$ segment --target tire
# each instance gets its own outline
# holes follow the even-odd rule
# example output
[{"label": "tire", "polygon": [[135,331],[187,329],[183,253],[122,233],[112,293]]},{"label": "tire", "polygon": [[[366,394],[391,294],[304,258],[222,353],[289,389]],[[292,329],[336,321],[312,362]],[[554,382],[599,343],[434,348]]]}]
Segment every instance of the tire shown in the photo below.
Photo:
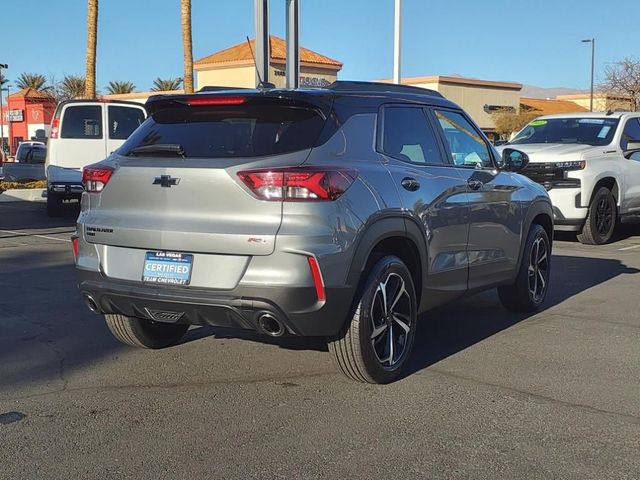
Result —
[{"label": "tire", "polygon": [[61,215],[62,211],[62,201],[59,195],[49,190],[47,193],[47,213],[49,217],[57,217]]},{"label": "tire", "polygon": [[518,272],[515,282],[511,285],[498,287],[498,295],[503,306],[508,310],[516,312],[534,312],[540,308],[546,297],[549,285],[551,261],[551,245],[547,234],[543,227],[534,223],[529,230]]},{"label": "tire", "polygon": [[167,347],[175,344],[181,339],[188,329],[190,325],[164,323],[133,317],[129,317],[122,315],[108,314],[104,316],[107,325],[114,337],[122,343],[136,347],[152,349],[158,349]]},{"label": "tire", "polygon": [[590,204],[587,217],[581,233],[577,235],[578,240],[583,244],[594,245],[600,245],[608,243],[612,238],[617,222],[617,207],[615,199],[611,191],[605,187],[600,187],[595,193]]},{"label": "tire", "polygon": [[[360,291],[354,313],[338,336],[329,340],[329,349],[335,362],[341,371],[349,378],[358,382],[385,384],[398,379],[410,357],[415,337],[417,313],[416,296],[412,277],[405,264],[396,256],[385,256],[377,261],[366,278]],[[386,304],[387,316],[383,315],[385,308],[385,300],[382,294],[384,288],[385,297],[391,295],[393,305]]]}]

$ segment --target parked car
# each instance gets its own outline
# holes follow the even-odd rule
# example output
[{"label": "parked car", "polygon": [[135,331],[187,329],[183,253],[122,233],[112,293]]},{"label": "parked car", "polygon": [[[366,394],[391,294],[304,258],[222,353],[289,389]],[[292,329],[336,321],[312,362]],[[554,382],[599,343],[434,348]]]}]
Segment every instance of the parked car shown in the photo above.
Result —
[{"label": "parked car", "polygon": [[142,105],[130,102],[111,102],[84,100],[72,100],[62,102],[58,105],[52,120],[46,163],[47,191],[47,209],[50,216],[59,215],[63,201],[79,199],[83,191],[82,180],[82,167],[103,159],[123,144],[129,136],[146,118],[146,113]]},{"label": "parked car", "polygon": [[47,148],[43,142],[24,142],[19,145],[14,162],[0,162],[0,179],[7,181],[36,181],[45,179],[45,171],[44,166]]},{"label": "parked car", "polygon": [[249,329],[268,335],[326,336],[335,362],[348,377],[359,381],[384,383],[397,379],[410,356],[419,313],[466,294],[497,287],[503,306],[514,311],[534,311],[541,306],[548,291],[553,223],[550,199],[543,187],[516,173],[527,164],[526,155],[509,148],[501,158],[466,113],[438,93],[420,88],[361,82],[338,82],[321,89],[234,91],[150,98],[146,105],[150,117],[111,157],[83,169],[84,194],[73,244],[81,294],[90,310],[102,314],[114,337],[127,344],[147,348],[162,348],[178,342],[192,323]]},{"label": "parked car", "polygon": [[544,186],[548,191],[554,207],[555,226],[557,230],[578,232],[579,241],[586,244],[604,244],[610,241],[619,222],[640,222],[640,113],[617,112],[551,115],[535,119],[519,132],[507,146],[521,150],[529,156],[530,164],[521,172]]}]

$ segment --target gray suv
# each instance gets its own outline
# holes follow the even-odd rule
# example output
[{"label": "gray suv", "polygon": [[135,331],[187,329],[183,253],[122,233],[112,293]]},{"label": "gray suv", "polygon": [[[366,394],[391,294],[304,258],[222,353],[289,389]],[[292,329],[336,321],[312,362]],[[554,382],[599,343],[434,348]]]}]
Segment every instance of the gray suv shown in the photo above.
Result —
[{"label": "gray suv", "polygon": [[506,148],[501,158],[466,113],[436,92],[413,87],[361,82],[337,82],[323,89],[203,91],[194,95],[151,96],[146,105],[150,117],[105,161],[83,168],[84,195],[73,244],[81,294],[90,310],[104,315],[112,334],[123,343],[146,348],[162,348],[178,342],[192,324],[255,330],[269,336],[293,335],[327,337],[332,356],[346,376],[362,382],[385,383],[397,379],[410,356],[419,313],[469,293],[497,287],[503,306],[516,311],[535,311],[548,292],[553,224],[552,207],[545,189],[517,173],[529,161],[522,152]]}]

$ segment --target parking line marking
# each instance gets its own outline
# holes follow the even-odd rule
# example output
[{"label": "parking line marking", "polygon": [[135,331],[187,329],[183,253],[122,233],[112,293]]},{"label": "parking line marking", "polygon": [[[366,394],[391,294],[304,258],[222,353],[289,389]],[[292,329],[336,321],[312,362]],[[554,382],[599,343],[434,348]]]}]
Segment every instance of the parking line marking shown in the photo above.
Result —
[{"label": "parking line marking", "polygon": [[70,243],[72,241],[69,239],[63,239],[55,237],[47,236],[48,235],[30,234],[20,232],[5,230],[0,230],[0,232],[7,233],[14,235],[22,236],[35,237],[64,242]]},{"label": "parking line marking", "polygon": [[618,249],[620,251],[624,251],[633,249],[640,248],[640,244],[636,245],[635,245]]}]

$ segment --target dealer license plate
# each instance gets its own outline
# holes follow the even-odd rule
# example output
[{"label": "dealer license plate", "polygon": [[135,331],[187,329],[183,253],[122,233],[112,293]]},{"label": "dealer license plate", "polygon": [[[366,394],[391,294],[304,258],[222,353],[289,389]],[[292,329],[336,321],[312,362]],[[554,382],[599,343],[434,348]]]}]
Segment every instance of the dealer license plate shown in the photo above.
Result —
[{"label": "dealer license plate", "polygon": [[157,251],[155,252],[146,252],[142,280],[147,283],[152,283],[176,285],[189,285],[193,263],[193,255],[189,254],[168,252]]}]

